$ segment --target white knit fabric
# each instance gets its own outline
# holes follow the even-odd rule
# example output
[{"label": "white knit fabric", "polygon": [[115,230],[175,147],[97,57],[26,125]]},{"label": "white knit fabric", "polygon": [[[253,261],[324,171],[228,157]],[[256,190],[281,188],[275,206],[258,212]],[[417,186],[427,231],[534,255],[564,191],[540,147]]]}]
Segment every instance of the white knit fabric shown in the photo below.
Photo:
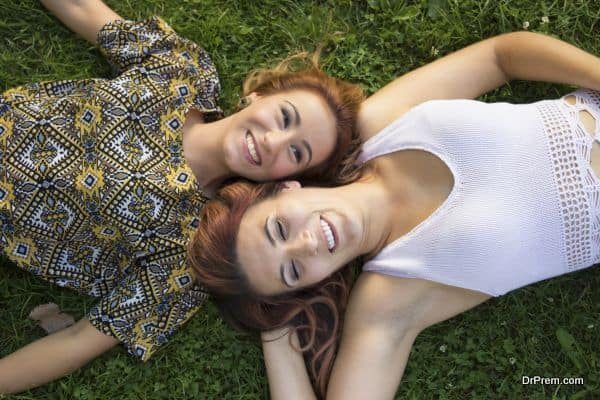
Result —
[{"label": "white knit fabric", "polygon": [[594,138],[585,130],[578,112],[585,110],[595,118],[595,139],[600,141],[600,93],[581,90],[569,95],[576,97],[576,104],[570,106],[564,99],[548,100],[530,104],[486,103],[470,100],[437,100],[424,103],[414,108],[366,142],[359,161],[364,162],[382,155],[407,149],[418,149],[432,153],[446,164],[454,176],[454,186],[447,200],[430,216],[408,233],[388,245],[375,257],[365,264],[364,270],[410,278],[420,278],[483,292],[493,296],[498,296],[525,285],[593,265],[600,261],[600,183],[590,165],[590,155]]}]

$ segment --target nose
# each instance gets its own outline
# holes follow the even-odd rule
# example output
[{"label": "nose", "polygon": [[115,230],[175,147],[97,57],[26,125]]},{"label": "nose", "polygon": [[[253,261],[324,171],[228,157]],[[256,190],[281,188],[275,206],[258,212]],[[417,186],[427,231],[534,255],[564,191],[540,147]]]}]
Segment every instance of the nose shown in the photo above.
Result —
[{"label": "nose", "polygon": [[303,230],[305,231],[300,232],[294,240],[289,242],[289,252],[291,257],[298,256],[313,256],[317,254],[318,246],[318,242],[316,236],[307,229]]},{"label": "nose", "polygon": [[265,133],[263,140],[263,146],[266,153],[276,154],[286,145],[287,139],[285,135],[278,131],[269,131]]}]

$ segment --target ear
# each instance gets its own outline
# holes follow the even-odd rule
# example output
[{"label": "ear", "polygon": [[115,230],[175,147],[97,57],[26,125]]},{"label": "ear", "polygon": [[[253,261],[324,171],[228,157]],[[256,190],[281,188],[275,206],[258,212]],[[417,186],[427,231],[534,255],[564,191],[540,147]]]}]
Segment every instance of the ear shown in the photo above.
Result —
[{"label": "ear", "polygon": [[252,101],[256,100],[262,96],[262,95],[257,92],[252,92],[245,97],[248,97],[250,101]]},{"label": "ear", "polygon": [[302,187],[300,183],[300,182],[293,180],[289,180],[287,181],[283,181],[279,183],[279,184],[281,191],[285,191],[298,189]]}]

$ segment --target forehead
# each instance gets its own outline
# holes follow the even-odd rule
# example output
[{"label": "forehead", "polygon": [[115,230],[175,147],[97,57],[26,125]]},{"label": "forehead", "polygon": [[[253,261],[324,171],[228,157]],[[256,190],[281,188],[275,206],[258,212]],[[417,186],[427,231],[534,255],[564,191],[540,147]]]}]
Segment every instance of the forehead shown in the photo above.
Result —
[{"label": "forehead", "polygon": [[249,208],[243,216],[239,227],[236,244],[236,250],[239,263],[251,286],[260,292],[265,293],[269,292],[278,285],[278,273],[281,263],[278,257],[276,250],[268,240],[264,231],[264,227],[266,219],[272,212],[274,205],[273,199],[267,199]]}]

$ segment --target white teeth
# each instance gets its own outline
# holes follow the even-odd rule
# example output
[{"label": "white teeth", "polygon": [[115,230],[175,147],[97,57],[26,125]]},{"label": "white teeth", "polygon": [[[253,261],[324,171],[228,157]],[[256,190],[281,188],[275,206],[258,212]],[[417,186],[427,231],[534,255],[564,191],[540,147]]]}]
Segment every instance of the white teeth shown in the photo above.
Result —
[{"label": "white teeth", "polygon": [[250,154],[252,158],[257,164],[260,163],[260,159],[256,151],[255,147],[254,142],[251,135],[247,134],[246,136],[247,146]]},{"label": "white teeth", "polygon": [[325,220],[321,219],[320,221],[321,227],[324,233],[328,243],[328,250],[331,251],[335,246],[336,245],[334,236],[332,230],[330,226]]}]

